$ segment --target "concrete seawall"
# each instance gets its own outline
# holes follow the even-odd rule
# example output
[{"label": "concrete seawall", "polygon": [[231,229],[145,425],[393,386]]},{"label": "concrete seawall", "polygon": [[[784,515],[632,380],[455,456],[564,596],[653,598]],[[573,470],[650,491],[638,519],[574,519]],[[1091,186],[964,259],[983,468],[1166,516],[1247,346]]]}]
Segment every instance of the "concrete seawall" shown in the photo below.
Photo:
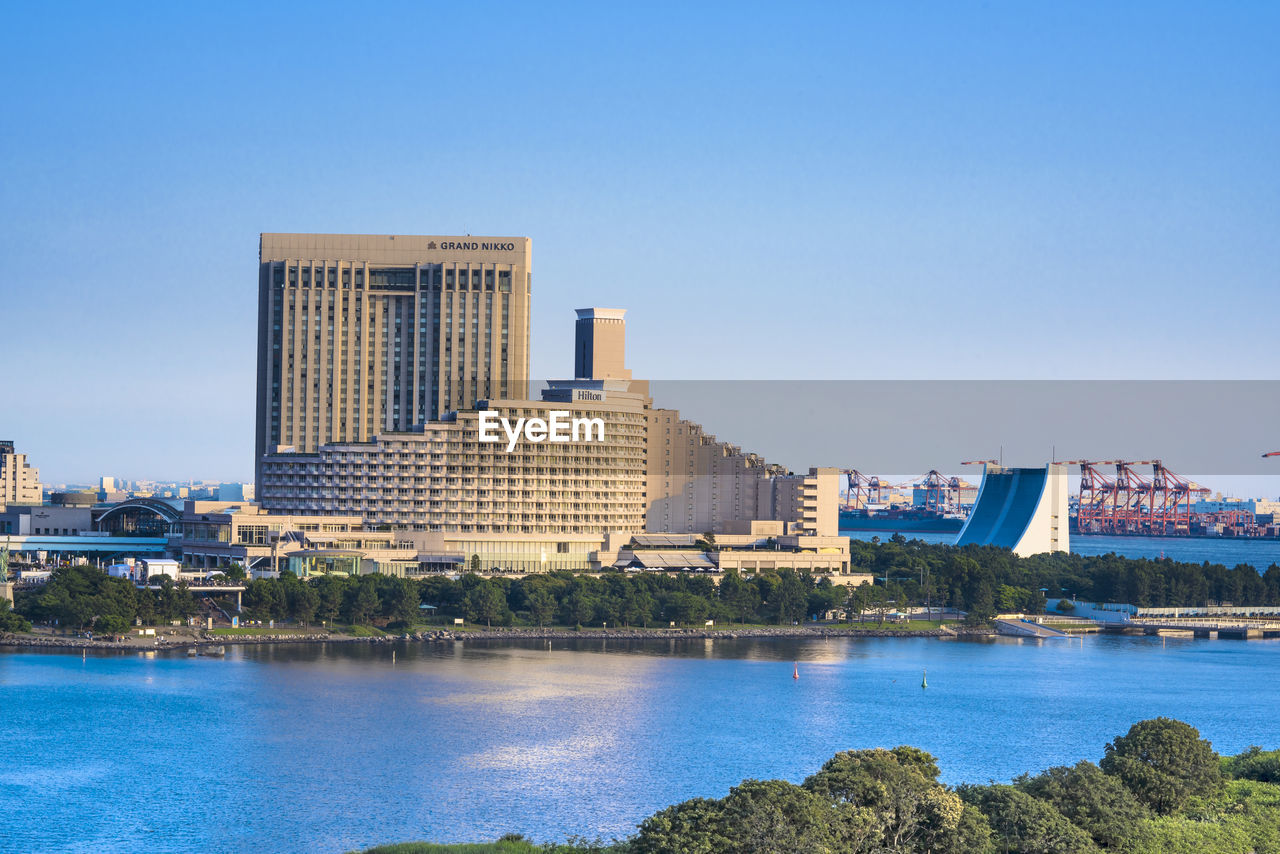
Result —
[{"label": "concrete seawall", "polygon": [[221,645],[348,643],[382,644],[412,642],[425,642],[555,640],[605,640],[808,639],[838,637],[871,638],[905,637],[910,638],[951,638],[967,636],[995,636],[990,628],[948,627],[941,629],[913,630],[854,629],[832,626],[723,629],[621,629],[579,631],[558,629],[490,629],[471,631],[436,630],[374,637],[357,637],[327,633],[221,636],[201,633],[198,637],[161,639],[157,642],[144,643],[135,638],[122,642],[106,640],[34,635],[0,635],[0,646],[54,649],[84,649],[130,651],[165,650]]}]

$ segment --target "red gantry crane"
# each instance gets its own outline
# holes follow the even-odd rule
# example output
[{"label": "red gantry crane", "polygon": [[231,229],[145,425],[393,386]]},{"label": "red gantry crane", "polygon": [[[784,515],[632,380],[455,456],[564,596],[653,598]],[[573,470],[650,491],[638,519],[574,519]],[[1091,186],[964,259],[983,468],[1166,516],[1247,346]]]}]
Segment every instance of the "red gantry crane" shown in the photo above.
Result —
[{"label": "red gantry crane", "polygon": [[1112,522],[1113,530],[1109,533],[1132,534],[1146,533],[1145,529],[1148,521],[1145,509],[1152,491],[1152,483],[1134,470],[1133,466],[1150,465],[1156,461],[1145,460],[1141,461],[1115,461],[1115,489],[1112,507]]},{"label": "red gantry crane", "polygon": [[1193,502],[1208,494],[1210,490],[1188,482],[1167,469],[1160,460],[1152,460],[1153,470],[1150,495],[1147,508],[1150,525],[1149,534],[1190,534]]},{"label": "red gantry crane", "polygon": [[1102,533],[1107,531],[1111,524],[1116,491],[1114,482],[1101,473],[1096,467],[1101,465],[1116,464],[1117,460],[1097,461],[1080,460],[1060,461],[1065,465],[1079,465],[1081,477],[1077,515],[1077,528],[1082,533]]},{"label": "red gantry crane", "polygon": [[[1169,535],[1188,534],[1193,520],[1192,503],[1210,491],[1180,477],[1165,467],[1160,459],[1134,461],[1112,460],[1099,461],[1071,460],[1063,463],[1080,466],[1081,479],[1077,512],[1077,528],[1081,533]],[[1115,479],[1110,479],[1096,468],[1104,465],[1114,465]],[[1136,466],[1151,466],[1152,472],[1149,478],[1135,471]]]}]

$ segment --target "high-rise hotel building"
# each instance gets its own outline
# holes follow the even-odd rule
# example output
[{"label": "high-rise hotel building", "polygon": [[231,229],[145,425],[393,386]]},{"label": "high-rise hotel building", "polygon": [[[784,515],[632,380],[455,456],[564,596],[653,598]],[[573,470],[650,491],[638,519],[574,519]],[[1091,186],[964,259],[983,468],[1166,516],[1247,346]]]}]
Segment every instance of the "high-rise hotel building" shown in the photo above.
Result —
[{"label": "high-rise hotel building", "polygon": [[[520,439],[512,444],[482,440],[480,411],[462,408],[410,431],[385,431],[371,441],[330,442],[313,452],[267,453],[257,488],[262,508],[277,514],[358,516],[369,524],[490,539],[489,546],[469,539],[467,549],[500,561],[517,561],[514,542],[520,537],[565,538],[555,548],[575,549],[583,543],[574,536],[640,532],[725,533],[748,520],[784,520],[797,535],[836,537],[837,469],[814,469],[800,476],[711,436],[673,410],[653,408],[647,381],[633,379],[625,364],[624,310],[588,307],[577,311],[574,379],[549,381],[539,400],[515,398],[481,400],[480,405],[512,423],[531,417],[548,421],[555,410],[602,421],[604,431],[594,440],[555,442]],[[502,554],[494,554],[494,537],[501,541]]]},{"label": "high-rise hotel building", "polygon": [[262,234],[260,246],[257,405],[255,464],[260,469],[263,455],[285,445],[309,454],[330,443],[369,441],[378,434],[406,431],[455,410],[474,407],[478,400],[522,398],[527,394],[532,244],[525,237],[285,234]]}]

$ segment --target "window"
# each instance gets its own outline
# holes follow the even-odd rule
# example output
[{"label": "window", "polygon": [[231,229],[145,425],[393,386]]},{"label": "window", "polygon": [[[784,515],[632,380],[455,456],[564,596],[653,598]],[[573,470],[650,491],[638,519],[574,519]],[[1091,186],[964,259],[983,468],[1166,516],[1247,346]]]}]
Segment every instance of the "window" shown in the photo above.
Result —
[{"label": "window", "polygon": [[370,269],[370,286],[403,290],[415,287],[416,273],[413,268],[388,268],[384,269]]},{"label": "window", "polygon": [[264,525],[247,525],[238,527],[238,542],[242,544],[255,545],[264,545],[268,544],[268,527]]}]

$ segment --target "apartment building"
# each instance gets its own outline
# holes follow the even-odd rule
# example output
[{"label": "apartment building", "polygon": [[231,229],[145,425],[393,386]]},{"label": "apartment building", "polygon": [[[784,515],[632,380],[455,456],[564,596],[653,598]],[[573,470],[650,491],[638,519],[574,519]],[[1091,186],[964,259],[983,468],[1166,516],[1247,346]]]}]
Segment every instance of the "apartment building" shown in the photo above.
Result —
[{"label": "apartment building", "polygon": [[30,465],[25,454],[16,452],[14,442],[10,440],[0,440],[0,507],[11,504],[28,505],[38,505],[42,503],[42,490],[38,470]]}]

